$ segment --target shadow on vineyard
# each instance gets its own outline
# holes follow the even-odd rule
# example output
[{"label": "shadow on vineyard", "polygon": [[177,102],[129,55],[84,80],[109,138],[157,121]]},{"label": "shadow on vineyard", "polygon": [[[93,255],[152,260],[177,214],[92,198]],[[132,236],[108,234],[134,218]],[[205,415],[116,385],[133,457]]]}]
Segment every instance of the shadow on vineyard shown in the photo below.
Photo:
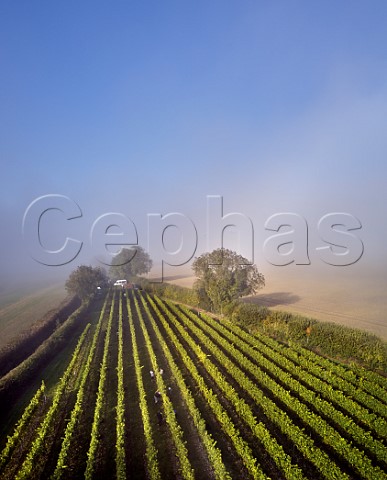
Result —
[{"label": "shadow on vineyard", "polygon": [[363,367],[334,362],[298,345],[285,345],[259,332],[252,335],[234,323],[212,317],[139,290],[110,290],[104,296],[83,305],[63,322],[61,334],[47,339],[40,356],[31,359],[38,363],[21,368],[14,384],[3,381],[0,473],[1,479],[104,479],[108,478],[161,479],[175,478],[222,479],[234,478],[313,479],[333,478],[348,479],[386,479],[387,466],[387,379]]}]

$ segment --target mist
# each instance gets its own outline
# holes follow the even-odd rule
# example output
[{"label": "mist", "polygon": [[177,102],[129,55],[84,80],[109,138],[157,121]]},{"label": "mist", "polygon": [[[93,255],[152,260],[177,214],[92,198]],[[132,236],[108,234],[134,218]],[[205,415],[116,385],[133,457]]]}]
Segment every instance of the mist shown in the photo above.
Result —
[{"label": "mist", "polygon": [[[313,285],[314,292],[331,287],[331,295],[342,285],[342,311],[385,324],[387,308],[380,287],[386,284],[386,227],[387,81],[385,3],[364,12],[359,3],[348,10],[330,2],[313,9],[305,2],[291,8],[287,3],[232,5],[200,2],[194,6],[176,4],[122,5],[111,8],[86,2],[82,5],[24,5],[23,10],[12,4],[1,6],[1,91],[0,132],[1,186],[0,289],[64,281],[79,264],[99,265],[110,256],[91,240],[92,227],[101,216],[120,213],[134,225],[138,243],[146,249],[153,243],[156,276],[164,259],[192,240],[193,231],[189,225],[169,229],[164,242],[150,238],[149,214],[180,214],[195,226],[198,241],[181,254],[180,265],[164,267],[167,276],[191,275],[190,261],[208,249],[208,195],[222,197],[224,214],[242,214],[252,222],[254,262],[266,274],[268,295],[277,288],[304,298],[314,298],[303,282]],[[271,234],[265,227],[267,219],[278,213],[295,213],[304,219],[308,226],[309,265],[273,266],[265,257],[264,242]],[[355,232],[365,250],[355,265],[340,267],[324,264],[316,249],[324,244],[318,231],[318,222],[324,215],[342,211],[356,218],[362,226]],[[62,247],[67,236],[83,244],[77,257],[60,265],[47,265],[34,259],[35,231],[22,233],[23,218],[32,202],[43,196],[61,195],[79,207],[81,215],[69,220],[64,213],[54,209],[42,212],[39,235],[44,249],[55,252]],[[240,239],[232,229],[226,229],[223,246],[248,251],[251,237]]]}]

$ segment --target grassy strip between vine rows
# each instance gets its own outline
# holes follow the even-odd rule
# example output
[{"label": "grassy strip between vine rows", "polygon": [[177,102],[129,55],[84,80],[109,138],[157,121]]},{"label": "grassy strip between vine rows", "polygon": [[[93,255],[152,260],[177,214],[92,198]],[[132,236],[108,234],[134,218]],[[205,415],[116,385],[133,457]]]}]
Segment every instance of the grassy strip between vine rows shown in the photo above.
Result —
[{"label": "grassy strip between vine rows", "polygon": [[126,478],[125,440],[125,406],[124,397],[125,395],[124,390],[123,367],[123,329],[122,306],[122,298],[119,303],[118,341],[118,355],[117,376],[118,380],[117,391],[116,422],[116,476],[117,480],[125,480]]},{"label": "grassy strip between vine rows", "polygon": [[149,355],[151,361],[152,367],[155,372],[155,376],[158,390],[160,392],[163,399],[163,408],[165,416],[165,419],[169,427],[176,451],[176,457],[179,463],[179,472],[183,479],[192,480],[195,478],[193,469],[188,458],[188,452],[183,437],[183,432],[176,419],[172,404],[167,394],[165,385],[162,376],[159,372],[156,356],[148,333],[146,329],[137,299],[134,296],[135,305],[141,328],[144,336],[145,342]]},{"label": "grassy strip between vine rows", "polygon": [[12,436],[8,436],[7,442],[5,446],[0,455],[0,470],[7,461],[11,453],[20,439],[22,432],[26,425],[29,421],[41,400],[41,398],[45,391],[45,385],[43,381],[41,385],[34,395],[25,409],[21,417],[18,421],[15,427],[14,432]]},{"label": "grassy strip between vine rows", "polygon": [[277,350],[281,350],[285,356],[293,360],[302,359],[312,365],[320,368],[322,373],[326,371],[329,375],[345,380],[356,388],[360,386],[365,391],[385,403],[387,398],[387,383],[385,378],[375,372],[367,370],[355,364],[349,366],[345,366],[322,356],[295,343],[290,343],[291,349],[268,337],[260,334],[254,336],[261,342]]},{"label": "grassy strip between vine rows", "polygon": [[108,299],[108,295],[107,295],[102,308],[97,326],[93,336],[91,347],[85,364],[77,394],[76,402],[71,413],[70,419],[67,425],[62,443],[55,470],[52,476],[52,480],[59,480],[62,476],[65,469],[67,468],[66,463],[73,435],[79,418],[82,412],[85,388],[89,375],[92,362],[93,361],[99,335],[101,330],[102,322]]},{"label": "grassy strip between vine rows", "polygon": [[[329,402],[323,399],[313,391],[305,387],[277,366],[277,363],[283,363],[280,353],[264,352],[273,357],[276,363],[270,361],[263,356],[256,350],[248,346],[238,337],[231,332],[227,330],[220,324],[211,319],[207,318],[205,322],[200,319],[189,311],[181,307],[182,311],[221,345],[228,350],[230,354],[236,353],[236,357],[243,360],[239,363],[244,365],[253,375],[258,372],[260,374],[258,379],[262,381],[262,374],[253,364],[234,348],[234,344],[244,353],[249,355],[257,361],[258,365],[263,367],[282,382],[285,386],[298,393],[303,400],[313,405],[322,413],[333,421],[339,426],[359,444],[365,447],[381,461],[387,465],[387,450],[383,443],[373,438],[371,434],[358,425],[350,418],[337,409]],[[359,418],[363,420],[362,414],[367,415],[371,417],[370,427],[379,420],[380,425],[384,425],[383,419],[379,419],[362,408],[339,392],[340,396],[328,385],[324,382],[317,382],[316,390],[317,388],[321,394],[326,393],[327,398],[330,396],[336,399],[336,403],[342,406],[337,398],[343,399],[342,405],[349,404],[348,411],[352,405],[353,412],[360,412]],[[304,370],[302,370],[305,381],[311,376]],[[227,336],[227,340],[223,337],[219,336],[218,331]],[[380,431],[387,434],[387,427],[385,426]],[[231,339],[233,346],[229,347]],[[308,380],[313,385],[312,380]],[[287,368],[291,369],[291,365]]]},{"label": "grassy strip between vine rows", "polygon": [[[344,379],[357,386],[360,380],[362,387],[374,396],[378,396],[378,398],[385,402],[387,397],[387,378],[373,371],[360,366],[355,363],[351,363],[351,365],[344,365],[318,354],[315,352],[304,347],[293,341],[289,341],[290,348],[265,334],[258,332],[254,332],[254,334],[248,336],[252,339],[256,338],[261,342],[276,350],[280,350],[282,354],[296,360],[299,355],[307,360],[328,370],[328,372]],[[234,329],[235,328],[245,333],[239,326],[226,320],[225,322],[229,328]]]},{"label": "grassy strip between vine rows", "polygon": [[[249,423],[251,429],[257,437],[263,444],[265,448],[279,468],[287,475],[287,478],[304,478],[302,471],[299,467],[294,465],[290,456],[285,453],[281,445],[274,439],[269,431],[262,422],[257,423],[257,421],[251,409],[243,399],[239,399],[236,393],[234,393],[230,396],[237,410],[240,410],[243,415],[244,420]],[[182,311],[180,314],[173,304],[169,304],[172,309],[175,309],[174,312],[183,322],[183,316],[186,316]]]},{"label": "grassy strip between vine rows", "polygon": [[[217,339],[223,348],[248,371],[252,373],[259,382],[267,388],[292,411],[297,414],[302,421],[310,426],[323,440],[325,444],[332,448],[366,479],[385,479],[385,473],[378,467],[373,465],[370,459],[360,450],[353,446],[322,418],[317,414],[311,411],[308,407],[280,385],[249,360],[228,341],[222,338],[215,332],[212,336]],[[255,400],[260,403],[266,412],[273,413],[278,407],[264,395],[262,391],[247,376],[235,363],[235,361],[228,358],[201,329],[193,325],[192,321],[185,321],[180,318],[209,350],[212,354],[221,359],[222,365],[247,393]]]},{"label": "grassy strip between vine rows", "polygon": [[[316,446],[314,441],[301,429],[294,424],[288,415],[273,402],[252,382],[236,367],[235,363],[228,361],[227,357],[220,351],[217,351],[216,357],[228,372],[249,395],[253,397],[256,402],[263,410],[265,414],[297,447],[310,462],[327,478],[331,478],[335,474],[337,478],[344,479],[349,478],[338,466],[333,463],[330,457]],[[240,409],[240,414],[242,418],[246,418],[246,412],[245,405],[249,409],[245,401],[239,397],[225,379],[217,367],[210,361],[206,355],[180,323],[177,317],[171,313],[159,298],[154,297],[165,313],[202,362],[209,373],[216,379],[219,386],[226,394],[234,396],[236,395],[234,403],[235,407]],[[210,350],[212,342],[204,335],[201,338],[202,344]]]},{"label": "grassy strip between vine rows", "polygon": [[264,480],[268,480],[261,467],[257,462],[252,453],[251,449],[238,430],[227,413],[223,408],[216,395],[206,384],[203,378],[199,372],[195,364],[191,359],[186,351],[166,320],[158,307],[151,297],[147,296],[147,300],[155,311],[158,317],[166,331],[169,337],[178,351],[183,361],[214,414],[222,427],[225,434],[229,437],[248,472],[255,479]]},{"label": "grassy strip between vine rows", "polygon": [[52,421],[57,412],[61,398],[65,391],[66,386],[83,344],[91,324],[87,324],[87,325],[80,337],[69,364],[55,391],[52,403],[44,419],[36,432],[36,437],[32,444],[22,465],[15,477],[15,480],[23,480],[31,477],[35,467],[34,462],[37,456],[41,452],[44,447],[46,438],[50,430]]},{"label": "grassy strip between vine rows", "polygon": [[[387,418],[387,404],[385,403],[387,398],[387,391],[377,384],[372,385],[369,381],[362,378],[356,381],[356,375],[354,374],[351,382],[339,375],[335,375],[337,370],[342,371],[339,367],[332,362],[313,362],[315,358],[316,354],[312,356],[312,363],[310,356],[305,349],[302,350],[290,348],[280,348],[277,342],[263,335],[256,335],[252,337],[243,332],[238,326],[228,324],[229,329],[245,339],[248,335],[250,338],[249,344],[256,339],[254,345],[258,348],[262,349],[264,345],[273,350],[280,353],[282,359],[287,358],[300,365],[307,368],[309,372],[320,379],[324,380],[350,397],[363,406],[382,417]],[[387,428],[387,424],[385,421],[382,427],[386,437]],[[368,413],[364,411],[358,414],[363,418]],[[203,315],[209,322],[210,317]]]},{"label": "grassy strip between vine rows", "polygon": [[200,412],[195,403],[194,397],[185,383],[184,378],[179,368],[174,360],[170,350],[161,333],[149,309],[148,305],[141,295],[141,301],[145,311],[161,346],[175,380],[181,392],[183,398],[192,418],[201,440],[205,448],[213,470],[216,480],[231,480],[230,474],[228,473],[222,460],[221,451],[216,447],[216,443],[207,431],[205,422]]},{"label": "grassy strip between vine rows", "polygon": [[105,338],[102,363],[100,369],[100,376],[94,413],[94,417],[92,426],[91,437],[89,448],[87,455],[87,461],[85,473],[85,480],[92,480],[95,469],[95,458],[99,444],[98,433],[102,409],[105,398],[105,387],[107,372],[108,354],[109,350],[112,322],[114,310],[116,293],[114,292],[113,298],[110,310],[109,318]]},{"label": "grassy strip between vine rows", "polygon": [[146,393],[144,386],[142,375],[142,370],[139,355],[136,336],[130,303],[127,297],[127,304],[128,318],[131,335],[133,355],[136,375],[137,385],[139,393],[139,400],[145,438],[146,448],[145,457],[146,455],[148,473],[150,480],[161,480],[161,477],[157,457],[157,450],[154,444],[147,402]]}]

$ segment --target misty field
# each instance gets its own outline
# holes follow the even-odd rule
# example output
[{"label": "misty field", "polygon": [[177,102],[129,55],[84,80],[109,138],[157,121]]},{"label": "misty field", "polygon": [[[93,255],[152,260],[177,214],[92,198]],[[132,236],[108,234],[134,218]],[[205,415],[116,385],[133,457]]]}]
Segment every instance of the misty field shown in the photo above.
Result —
[{"label": "misty field", "polygon": [[260,334],[252,336],[237,326],[141,292],[142,291],[109,291],[106,296],[95,301],[93,309],[84,311],[77,319],[78,327],[70,342],[72,347],[51,362],[61,366],[61,372],[49,386],[35,379],[35,388],[22,393],[26,407],[1,438],[0,473],[2,479],[49,478],[138,478],[165,479],[169,478],[226,479],[270,478],[275,479],[387,479],[387,379],[360,367],[340,365],[297,346],[288,347]]},{"label": "misty field", "polygon": [[13,340],[13,338],[28,328],[43,317],[48,311],[57,307],[58,305],[67,295],[63,285],[54,285],[54,286],[38,289],[28,288],[30,289],[18,289],[11,292],[7,291],[0,294],[0,328],[1,332],[0,341],[0,349]]},{"label": "misty field", "polygon": [[[296,313],[322,321],[327,321],[367,331],[387,340],[387,275],[382,269],[375,269],[364,272],[360,269],[353,271],[342,269],[333,272],[314,269],[306,267],[302,269],[297,266],[277,269],[273,268],[264,272],[266,277],[266,284],[264,289],[256,295],[246,298],[245,301],[252,302],[269,307],[272,310],[280,310]],[[167,276],[166,280],[180,286],[191,288],[196,278],[188,272],[184,275]]]}]

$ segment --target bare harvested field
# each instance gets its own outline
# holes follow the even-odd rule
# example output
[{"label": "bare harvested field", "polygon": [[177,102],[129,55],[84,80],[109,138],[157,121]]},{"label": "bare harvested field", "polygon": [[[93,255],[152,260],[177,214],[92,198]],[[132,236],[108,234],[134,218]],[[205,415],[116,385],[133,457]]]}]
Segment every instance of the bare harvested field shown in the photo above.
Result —
[{"label": "bare harvested field", "polygon": [[[369,271],[365,273],[340,270],[316,273],[310,268],[296,268],[274,268],[265,274],[266,280],[266,286],[259,294],[246,300],[259,303],[276,310],[285,310],[293,313],[297,313],[323,321],[328,321],[368,331],[387,340],[387,276],[379,271]],[[186,287],[191,287],[195,279],[192,275],[171,275],[164,280]]]},{"label": "bare harvested field", "polygon": [[28,328],[46,314],[50,310],[57,307],[60,302],[67,296],[63,285],[55,285],[50,287],[45,288],[35,291],[26,293],[22,291],[18,292],[11,292],[3,293],[0,297],[0,349],[9,342],[22,331]]}]

